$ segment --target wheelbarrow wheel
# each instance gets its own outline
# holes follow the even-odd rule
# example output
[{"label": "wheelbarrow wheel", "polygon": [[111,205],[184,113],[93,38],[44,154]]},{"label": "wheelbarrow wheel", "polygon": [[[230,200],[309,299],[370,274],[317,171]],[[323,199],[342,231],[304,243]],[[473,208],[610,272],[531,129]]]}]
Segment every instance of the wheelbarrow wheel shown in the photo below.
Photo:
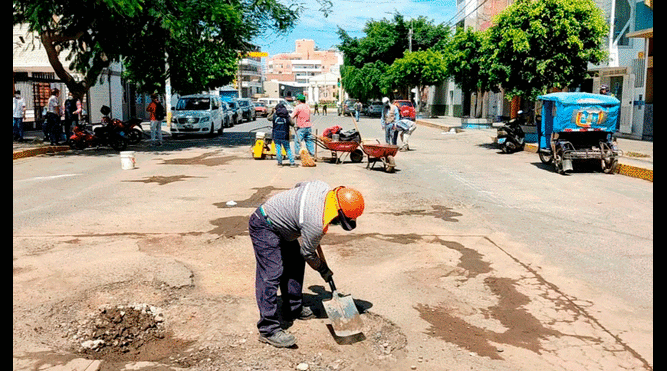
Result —
[{"label": "wheelbarrow wheel", "polygon": [[393,173],[395,169],[395,162],[394,157],[390,155],[385,158],[387,159],[382,161],[385,162],[385,171],[389,173]]},{"label": "wheelbarrow wheel", "polygon": [[364,154],[361,150],[357,149],[350,153],[350,158],[353,163],[358,163],[362,162],[364,155]]}]

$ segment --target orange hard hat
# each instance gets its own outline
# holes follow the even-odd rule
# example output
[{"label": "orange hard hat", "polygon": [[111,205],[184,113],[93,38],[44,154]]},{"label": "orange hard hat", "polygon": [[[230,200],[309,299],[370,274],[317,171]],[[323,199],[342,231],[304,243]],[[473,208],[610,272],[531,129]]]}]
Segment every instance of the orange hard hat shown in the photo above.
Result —
[{"label": "orange hard hat", "polygon": [[361,193],[351,188],[340,186],[330,191],[327,195],[325,203],[325,209],[323,219],[324,225],[333,224],[340,224],[342,228],[349,231],[356,227],[356,218],[362,214],[364,209],[364,201]]},{"label": "orange hard hat", "polygon": [[363,213],[365,205],[363,197],[360,192],[354,189],[345,187],[338,187],[335,189],[339,207],[345,216],[350,219],[355,219],[359,217]]}]

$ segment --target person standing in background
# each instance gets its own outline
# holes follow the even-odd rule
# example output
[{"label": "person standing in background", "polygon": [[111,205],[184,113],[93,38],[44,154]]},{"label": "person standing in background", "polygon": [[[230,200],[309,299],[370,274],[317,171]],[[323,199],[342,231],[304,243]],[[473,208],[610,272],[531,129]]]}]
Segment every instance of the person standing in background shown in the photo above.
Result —
[{"label": "person standing in background", "polygon": [[20,142],[24,141],[23,121],[25,117],[26,107],[25,100],[22,98],[19,90],[14,91],[13,104],[13,139]]},{"label": "person standing in background", "polygon": [[65,114],[64,123],[65,141],[67,142],[72,134],[71,130],[72,124],[77,125],[79,120],[79,115],[82,111],[81,103],[79,99],[74,99],[72,92],[68,92],[68,97],[64,104],[64,112]]},{"label": "person standing in background", "polygon": [[310,120],[310,108],[305,102],[305,96],[300,94],[297,98],[300,102],[294,110],[291,117],[296,123],[295,148],[297,155],[300,151],[300,142],[305,141],[307,150],[311,156],[315,156],[315,141],[314,136],[312,133],[312,124]]},{"label": "person standing in background", "polygon": [[60,138],[61,134],[61,126],[60,122],[61,118],[61,107],[58,101],[59,93],[59,89],[56,88],[51,91],[51,96],[48,101],[47,106],[47,110],[46,119],[47,123],[46,132],[48,132],[49,139],[51,145],[59,145]]},{"label": "person standing in background", "polygon": [[146,110],[149,114],[150,118],[151,136],[151,145],[155,145],[159,146],[162,145],[161,117],[165,116],[164,115],[164,108],[160,102],[157,94],[151,94],[151,102],[148,106]]}]

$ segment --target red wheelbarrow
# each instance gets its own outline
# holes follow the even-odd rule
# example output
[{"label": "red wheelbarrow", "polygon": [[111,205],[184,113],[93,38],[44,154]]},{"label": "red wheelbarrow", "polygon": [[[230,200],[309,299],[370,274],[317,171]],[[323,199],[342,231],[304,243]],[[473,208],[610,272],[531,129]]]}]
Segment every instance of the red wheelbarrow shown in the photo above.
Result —
[{"label": "red wheelbarrow", "polygon": [[335,163],[342,163],[344,158],[348,155],[352,162],[357,163],[361,162],[363,159],[363,152],[358,149],[359,145],[358,141],[334,141],[330,138],[321,136],[317,136],[316,139],[317,146],[331,151],[332,158]]},{"label": "red wheelbarrow", "polygon": [[368,157],[367,169],[372,169],[378,161],[382,161],[385,172],[394,172],[395,166],[396,166],[394,158],[398,151],[399,147],[395,145],[383,144],[378,142],[377,144],[373,143],[362,143],[361,146],[363,151]]}]

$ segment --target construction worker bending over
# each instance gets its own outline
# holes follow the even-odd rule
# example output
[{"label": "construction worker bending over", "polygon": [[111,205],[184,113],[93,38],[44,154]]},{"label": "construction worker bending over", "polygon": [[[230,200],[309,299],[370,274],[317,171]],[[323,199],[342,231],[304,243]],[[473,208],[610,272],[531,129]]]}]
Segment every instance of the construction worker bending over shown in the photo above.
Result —
[{"label": "construction worker bending over", "polygon": [[403,119],[396,121],[395,127],[400,136],[402,142],[402,146],[398,150],[405,151],[409,150],[409,138],[416,128],[416,124],[412,121],[408,119]]},{"label": "construction worker bending over", "polygon": [[[249,231],[256,259],[256,298],[261,318],[257,324],[260,336],[258,340],[279,347],[290,347],[296,343],[295,336],[281,329],[278,313],[277,292],[279,287],[282,295],[282,310],[286,319],[309,319],[314,317],[312,310],[303,306],[302,287],[306,262],[328,282],[333,274],[325,262],[318,256],[317,251],[321,239],[328,230],[329,225],[340,225],[345,230],[350,231],[356,227],[356,220],[364,211],[364,201],[362,195],[356,190],[341,186],[333,189],[323,181],[300,182],[292,189],[272,196],[251,215],[249,222]],[[303,240],[300,246],[298,236]]]}]

